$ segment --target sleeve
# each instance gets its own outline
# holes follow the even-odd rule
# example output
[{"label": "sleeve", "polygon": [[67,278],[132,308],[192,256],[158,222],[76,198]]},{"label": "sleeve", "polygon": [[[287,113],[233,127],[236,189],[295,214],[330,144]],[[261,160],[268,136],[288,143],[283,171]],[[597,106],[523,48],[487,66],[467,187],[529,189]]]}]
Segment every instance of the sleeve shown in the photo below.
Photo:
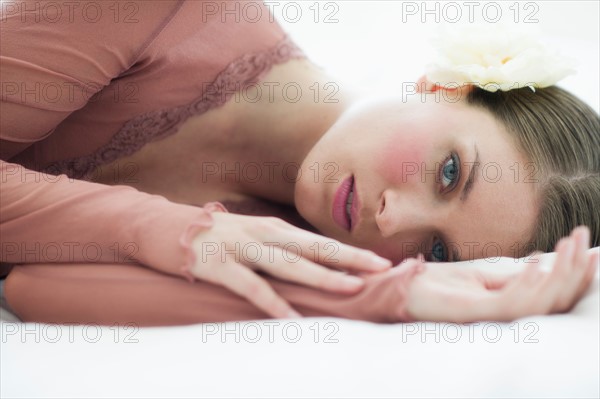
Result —
[{"label": "sleeve", "polygon": [[209,228],[212,224],[211,211],[226,211],[219,203],[209,204],[204,208],[174,203],[161,196],[143,193],[130,186],[111,186],[71,179],[64,175],[56,176],[33,171],[16,164],[0,161],[0,229],[1,261],[9,263],[86,263],[109,262],[119,263],[138,262],[166,273],[188,277],[187,269],[190,261],[190,250],[185,241],[190,231],[197,230],[198,226]]},{"label": "sleeve", "polygon": [[[223,287],[202,281],[190,284],[180,279],[154,272],[139,265],[94,264],[76,265],[60,264],[50,268],[42,265],[29,264],[15,267],[8,276],[5,286],[5,296],[10,307],[20,319],[26,322],[69,323],[94,323],[108,325],[133,323],[138,326],[160,326],[245,320],[267,319],[269,316],[246,300]],[[282,297],[304,316],[330,316],[383,323],[414,321],[407,309],[408,295],[411,283],[419,271],[415,266],[401,265],[388,271],[365,276],[365,287],[358,294],[346,295],[326,292],[313,288],[279,280],[270,276],[263,276]]]},{"label": "sleeve", "polygon": [[[150,1],[117,1],[92,3],[23,1],[3,4],[0,27],[2,94],[0,101],[0,141],[4,141],[2,151],[3,159],[8,160],[34,142],[44,139],[71,113],[85,106],[90,98],[131,67],[182,6],[182,0]],[[177,205],[159,196],[147,195],[126,186],[111,187],[35,172],[13,163],[0,162],[0,225],[1,261],[6,263],[136,261],[172,274],[182,274],[180,268],[187,260],[187,249],[177,240],[189,224],[200,219],[205,225],[210,224],[209,212],[201,208]]]},{"label": "sleeve", "polygon": [[27,1],[3,3],[0,18],[0,69],[2,73],[2,92],[0,108],[0,139],[20,143],[32,143],[43,139],[52,134],[56,126],[73,112],[85,106],[92,96],[101,90],[113,80],[133,66],[138,58],[170,20],[182,4],[180,0],[152,1],[117,1],[92,3]]}]

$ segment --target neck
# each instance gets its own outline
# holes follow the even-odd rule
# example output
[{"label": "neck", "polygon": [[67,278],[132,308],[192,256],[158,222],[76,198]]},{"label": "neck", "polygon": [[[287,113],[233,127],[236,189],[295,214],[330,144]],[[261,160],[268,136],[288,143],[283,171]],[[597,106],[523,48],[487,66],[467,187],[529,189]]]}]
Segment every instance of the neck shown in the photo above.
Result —
[{"label": "neck", "polygon": [[[335,122],[350,104],[350,98],[342,95],[339,91],[332,97],[333,88],[339,89],[339,85],[333,84],[331,78],[305,60],[288,63],[274,68],[264,81],[281,82],[279,89],[289,82],[297,83],[302,88],[302,95],[298,102],[291,102],[275,89],[274,98],[265,98],[255,103],[244,104],[242,110],[233,127],[240,145],[235,145],[230,159],[235,163],[236,172],[240,177],[236,184],[236,191],[246,195],[294,206],[294,189],[300,166],[311,149]],[[328,95],[332,101],[328,102],[323,101]]]}]

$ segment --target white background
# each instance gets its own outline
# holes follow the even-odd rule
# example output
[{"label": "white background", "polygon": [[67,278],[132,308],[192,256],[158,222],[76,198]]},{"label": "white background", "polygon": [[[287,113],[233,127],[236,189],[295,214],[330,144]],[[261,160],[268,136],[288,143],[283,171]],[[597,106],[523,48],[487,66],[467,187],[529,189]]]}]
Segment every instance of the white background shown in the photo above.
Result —
[{"label": "white background", "polygon": [[[400,91],[402,82],[414,82],[423,74],[426,64],[433,60],[434,51],[429,44],[429,36],[440,25],[457,18],[457,9],[462,13],[457,23],[469,23],[469,7],[465,1],[371,1],[367,0],[349,1],[273,1],[269,5],[274,15],[285,29],[315,63],[323,67],[343,83],[355,86],[366,92],[394,93]],[[545,42],[562,54],[573,58],[578,62],[577,73],[562,80],[559,85],[575,93],[595,109],[599,110],[599,1],[501,1],[493,2],[473,1],[472,15],[475,22],[489,22],[496,18],[496,9],[500,9],[499,22],[515,22],[515,9],[520,10],[517,19],[519,25],[534,25],[540,31]],[[528,16],[538,22],[525,22]],[[425,10],[437,10],[437,12],[427,14]],[[302,11],[298,17],[296,4]],[[416,14],[409,13],[416,8]]]}]

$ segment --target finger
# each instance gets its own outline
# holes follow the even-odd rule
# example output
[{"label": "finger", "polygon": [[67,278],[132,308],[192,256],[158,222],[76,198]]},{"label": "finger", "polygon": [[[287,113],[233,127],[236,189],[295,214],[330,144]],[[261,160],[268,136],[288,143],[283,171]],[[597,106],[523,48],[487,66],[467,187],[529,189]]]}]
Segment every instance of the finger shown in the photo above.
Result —
[{"label": "finger", "polygon": [[307,258],[317,263],[338,268],[359,271],[379,272],[391,268],[392,264],[390,260],[379,256],[373,252],[342,243],[336,240],[303,230],[299,229],[297,230],[289,230],[282,238],[287,238],[302,251],[302,256]]},{"label": "finger", "polygon": [[501,290],[497,291],[501,295],[498,297],[492,297],[494,306],[489,306],[495,311],[493,316],[497,318],[507,318],[512,319],[521,317],[533,313],[540,311],[535,308],[534,299],[535,293],[539,284],[545,277],[545,273],[539,268],[539,262],[531,262],[526,265],[525,270],[513,276],[513,278],[508,280]]},{"label": "finger", "polygon": [[512,279],[506,284],[505,290],[525,290],[530,293],[545,275],[541,269],[540,271],[540,258],[537,254],[532,261],[528,262],[523,271],[514,275]]},{"label": "finger", "polygon": [[238,264],[223,264],[219,269],[219,279],[221,284],[235,293],[243,297],[270,316],[277,318],[302,317],[285,300],[278,295],[268,283],[246,267]]},{"label": "finger", "polygon": [[260,259],[254,266],[269,273],[271,275],[289,281],[329,291],[345,293],[354,293],[360,290],[365,284],[364,280],[360,277],[349,275],[345,273],[331,270],[321,265],[316,264],[305,258],[297,254],[286,254],[285,249],[276,247],[271,253],[268,259]]},{"label": "finger", "polygon": [[576,244],[573,237],[568,237],[560,240],[556,248],[557,252],[557,256],[552,270],[546,279],[542,282],[539,295],[536,295],[543,313],[547,313],[553,310],[556,311],[560,310],[556,306],[561,292],[564,288],[565,281],[568,281],[569,277],[575,257],[575,252]]},{"label": "finger", "polygon": [[564,286],[555,306],[555,311],[566,311],[573,307],[573,306],[578,299],[582,284],[585,280],[588,268],[590,255],[587,251],[589,244],[589,229],[584,226],[574,230],[571,236],[575,242],[575,246],[573,260],[568,271],[569,274],[565,281]]},{"label": "finger", "polygon": [[589,249],[590,233],[589,229],[585,226],[580,226],[573,230],[571,236],[575,238],[576,243],[574,265],[575,267],[587,265],[588,255],[586,251]]}]

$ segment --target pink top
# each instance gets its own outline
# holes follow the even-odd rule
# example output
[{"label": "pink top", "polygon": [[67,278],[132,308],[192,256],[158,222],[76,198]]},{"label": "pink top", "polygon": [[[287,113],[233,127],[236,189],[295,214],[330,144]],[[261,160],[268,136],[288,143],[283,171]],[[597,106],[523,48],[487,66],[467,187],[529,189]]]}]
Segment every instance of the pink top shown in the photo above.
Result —
[{"label": "pink top", "polygon": [[[235,90],[259,81],[272,66],[303,55],[272,18],[264,4],[254,3],[263,15],[257,20],[214,11],[216,5],[236,10],[234,2],[175,1],[127,2],[96,2],[97,15],[88,10],[61,10],[57,7],[44,7],[39,4],[14,3],[15,7],[3,6],[0,65],[2,76],[1,122],[0,139],[23,145],[0,161],[1,200],[0,211],[1,260],[4,264],[63,263],[77,264],[135,262],[168,274],[184,277],[193,257],[188,248],[193,229],[211,227],[210,211],[226,209],[215,203],[210,209],[175,203],[161,196],[144,193],[126,185],[110,186],[87,181],[95,168],[136,152],[147,143],[176,133],[185,120],[224,104]],[[273,282],[282,286],[282,295],[310,295],[317,292],[291,284]],[[15,304],[26,298],[27,286],[11,291],[9,276],[6,289]],[[43,273],[47,276],[61,277],[50,265]],[[387,279],[373,278],[368,292]],[[221,287],[204,289],[207,298]],[[400,274],[396,272],[388,275],[397,281]],[[153,278],[165,277],[154,272]],[[33,286],[40,291],[47,286]],[[37,304],[29,300],[28,308]],[[242,309],[253,309],[247,303]]]},{"label": "pink top", "polygon": [[[222,21],[220,13],[206,13],[217,2],[189,1],[155,1],[132,8],[133,1],[120,2],[122,21],[114,22],[115,2],[100,2],[103,17],[96,23],[90,23],[75,13],[74,23],[53,23],[47,16],[37,23],[32,17],[23,22],[20,12],[3,16],[1,61],[3,89],[0,139],[32,145],[10,160],[31,169],[56,174],[64,173],[73,178],[86,178],[96,167],[133,153],[149,142],[174,134],[186,119],[222,105],[234,90],[256,82],[275,64],[303,55],[275,21],[271,22],[266,6],[262,10],[262,18],[256,22],[241,18],[237,23],[234,14]],[[230,9],[234,9],[233,5],[222,5]]]}]

